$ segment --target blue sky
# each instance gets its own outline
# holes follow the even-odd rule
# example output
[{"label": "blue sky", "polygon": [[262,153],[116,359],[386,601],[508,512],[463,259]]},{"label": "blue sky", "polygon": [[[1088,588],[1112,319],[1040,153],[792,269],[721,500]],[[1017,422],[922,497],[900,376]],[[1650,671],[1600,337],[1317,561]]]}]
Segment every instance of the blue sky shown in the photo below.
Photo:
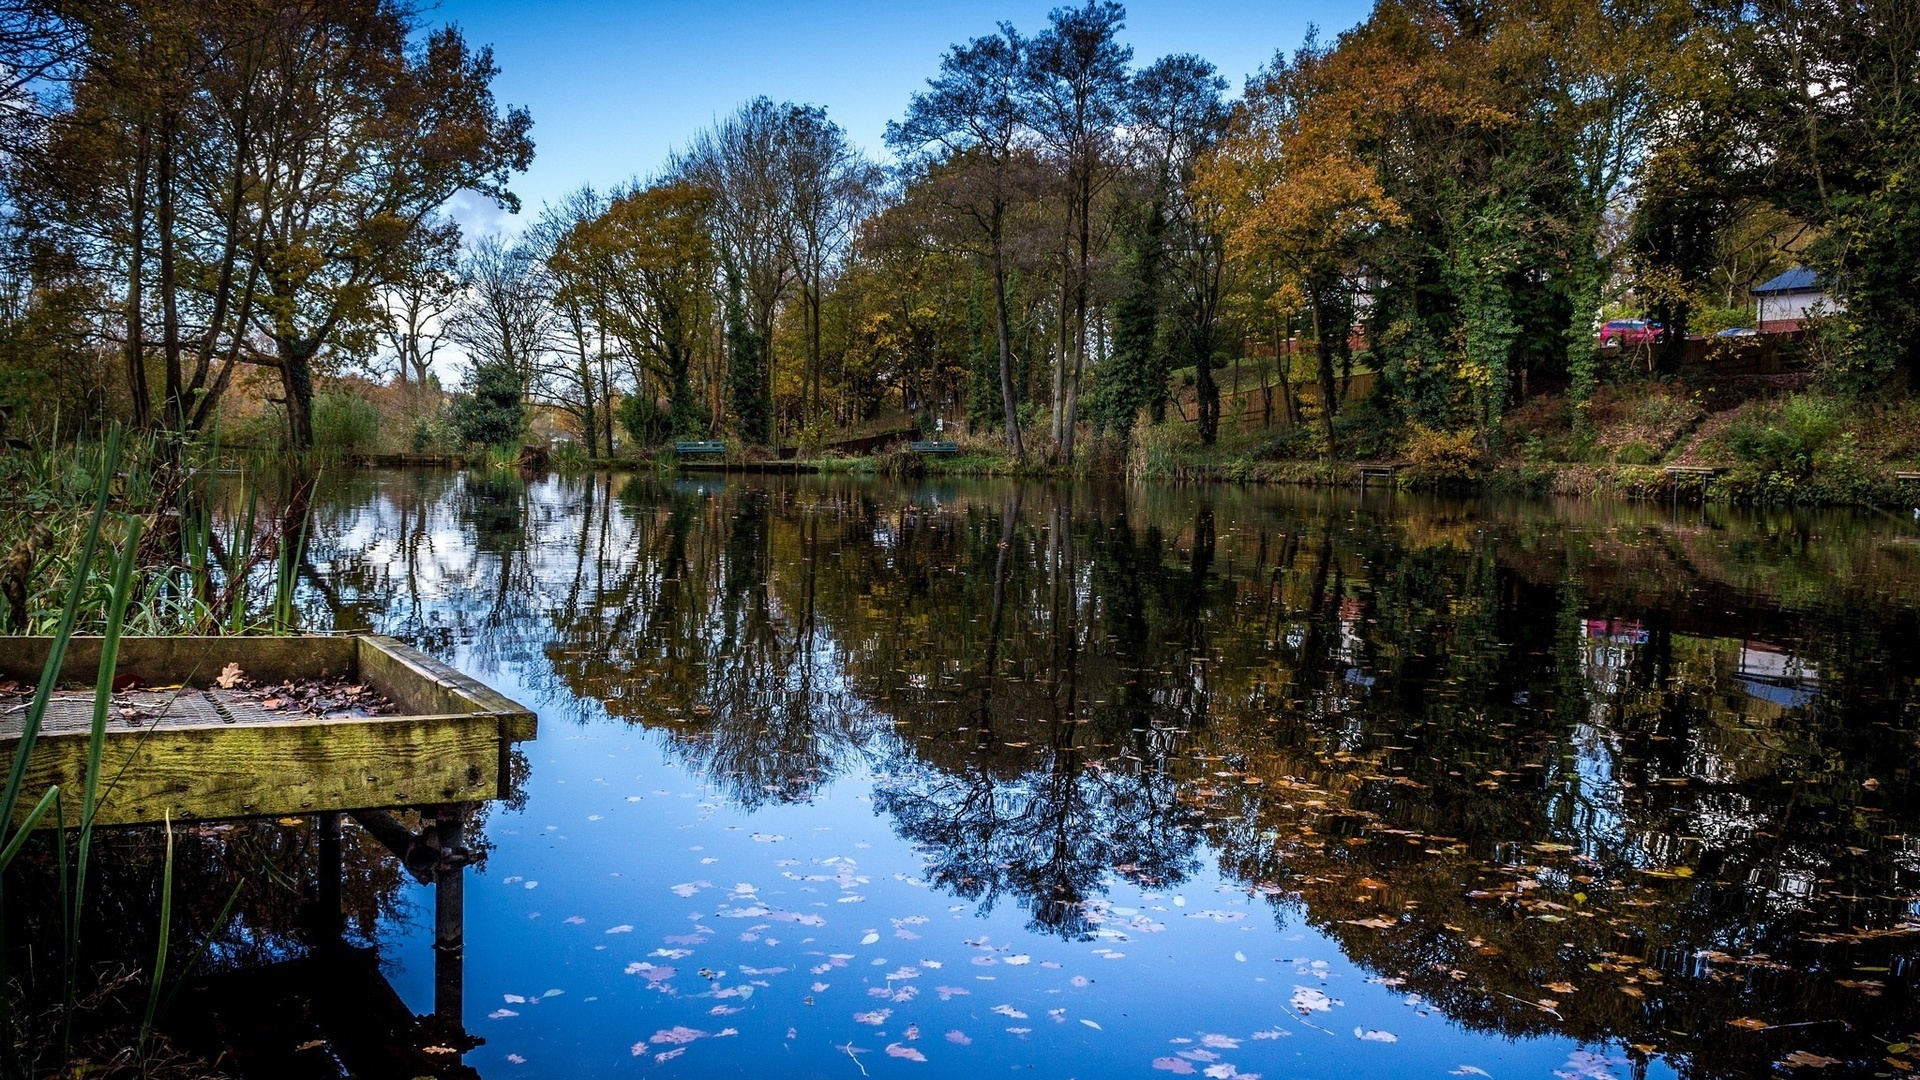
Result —
[{"label": "blue sky", "polygon": [[[940,55],[954,42],[989,32],[1004,18],[1029,35],[1044,26],[1051,3],[1016,0],[988,3],[939,0],[802,4],[723,0],[621,3],[604,0],[536,5],[495,0],[448,0],[422,13],[429,21],[461,24],[471,42],[492,44],[501,73],[495,89],[501,101],[531,108],[538,154],[533,169],[513,184],[530,211],[586,182],[602,188],[654,172],[691,134],[754,95],[822,105],[863,146],[880,156],[883,127],[936,69]],[[1126,39],[1140,64],[1170,52],[1194,52],[1214,62],[1235,87],[1280,49],[1296,48],[1311,23],[1329,36],[1358,22],[1370,5],[1364,0],[1213,0],[1205,3],[1129,2]],[[454,210],[471,232],[516,225],[487,208],[464,202]]]}]

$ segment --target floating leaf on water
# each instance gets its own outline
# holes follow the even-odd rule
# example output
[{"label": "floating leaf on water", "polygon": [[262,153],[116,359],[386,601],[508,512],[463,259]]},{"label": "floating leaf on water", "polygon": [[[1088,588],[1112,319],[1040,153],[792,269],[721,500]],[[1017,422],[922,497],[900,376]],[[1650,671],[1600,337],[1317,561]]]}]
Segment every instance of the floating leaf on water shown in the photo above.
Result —
[{"label": "floating leaf on water", "polygon": [[1331,1008],[1342,1003],[1315,988],[1296,986],[1290,998],[1290,1003],[1294,1009],[1304,1014],[1315,1012],[1330,1012]]},{"label": "floating leaf on water", "polygon": [[1206,1033],[1202,1035],[1200,1042],[1202,1046],[1214,1049],[1238,1049],[1241,1041],[1236,1038],[1219,1034]]},{"label": "floating leaf on water", "polygon": [[1193,1075],[1198,1074],[1192,1063],[1182,1058],[1171,1056],[1166,1056],[1153,1059],[1152,1064],[1152,1069],[1165,1071],[1179,1075]]},{"label": "floating leaf on water", "polygon": [[1387,1043],[1398,1043],[1398,1036],[1387,1031],[1374,1029],[1364,1029],[1357,1026],[1354,1030],[1355,1037],[1364,1041]]},{"label": "floating leaf on water", "polygon": [[917,1049],[905,1046],[899,1043],[891,1043],[885,1049],[887,1056],[918,1062],[923,1062],[927,1060],[924,1054]]}]

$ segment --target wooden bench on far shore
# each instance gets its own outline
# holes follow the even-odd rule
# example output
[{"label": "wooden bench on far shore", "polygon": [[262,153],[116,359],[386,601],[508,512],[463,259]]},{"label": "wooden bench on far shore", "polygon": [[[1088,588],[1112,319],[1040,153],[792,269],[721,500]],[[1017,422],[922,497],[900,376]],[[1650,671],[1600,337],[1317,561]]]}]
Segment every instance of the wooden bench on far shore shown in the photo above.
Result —
[{"label": "wooden bench on far shore", "polygon": [[1920,483],[1920,471],[1897,471],[1892,474],[1896,482],[1903,482]]},{"label": "wooden bench on far shore", "polygon": [[1373,479],[1379,479],[1391,484],[1402,466],[1400,462],[1377,462],[1354,464],[1353,469],[1360,479],[1363,490]]},{"label": "wooden bench on far shore", "polygon": [[680,456],[705,455],[722,455],[726,453],[726,444],[721,441],[681,441],[674,444],[675,453]]},{"label": "wooden bench on far shore", "polygon": [[957,442],[947,441],[923,441],[910,442],[910,449],[915,453],[924,454],[954,455],[960,451]]}]

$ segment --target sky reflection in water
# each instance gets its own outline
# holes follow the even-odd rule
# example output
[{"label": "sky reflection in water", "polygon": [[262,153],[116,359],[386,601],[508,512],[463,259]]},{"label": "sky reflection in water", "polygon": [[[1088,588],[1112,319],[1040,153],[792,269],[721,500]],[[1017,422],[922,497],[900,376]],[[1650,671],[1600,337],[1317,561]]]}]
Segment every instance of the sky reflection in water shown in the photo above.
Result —
[{"label": "sky reflection in water", "polygon": [[[338,476],[318,508],[306,609],[312,626],[393,632],[541,711],[522,806],[489,811],[490,855],[467,889],[466,1019],[486,1043],[464,1058],[483,1075],[897,1075],[1516,1076],[1763,1075],[1777,1066],[1805,1076],[1895,1071],[1917,1023],[1910,990],[1917,864],[1907,764],[1915,751],[1919,546],[1890,518],[1731,515],[1630,506],[1500,506],[1270,492],[786,479],[736,481],[409,472]],[[431,1003],[429,899],[393,885],[419,909],[372,930],[396,986],[416,1011]]]}]

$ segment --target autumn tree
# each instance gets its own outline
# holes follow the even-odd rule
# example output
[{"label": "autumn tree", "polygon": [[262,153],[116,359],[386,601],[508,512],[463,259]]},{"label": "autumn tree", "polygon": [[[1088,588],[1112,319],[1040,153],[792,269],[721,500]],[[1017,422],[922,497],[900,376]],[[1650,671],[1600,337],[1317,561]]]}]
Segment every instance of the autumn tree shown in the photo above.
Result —
[{"label": "autumn tree", "polygon": [[703,433],[704,420],[691,386],[692,365],[701,334],[710,323],[717,259],[708,230],[714,199],[712,192],[683,181],[667,181],[618,193],[599,216],[579,223],[562,239],[551,261],[560,275],[580,290],[596,322],[635,365],[635,391],[650,401],[658,388],[669,402],[669,426],[676,437],[693,438]]},{"label": "autumn tree", "polygon": [[906,158],[913,181],[927,185],[932,197],[977,245],[991,277],[1003,425],[1009,450],[1017,459],[1024,456],[1014,372],[1009,285],[1011,262],[1008,246],[1011,213],[1032,185],[1033,161],[1023,138],[1021,95],[1026,68],[1026,42],[1010,25],[1002,23],[998,32],[950,49],[942,58],[939,74],[911,99],[904,119],[888,124],[886,141]]},{"label": "autumn tree", "polygon": [[562,251],[579,230],[586,229],[605,212],[605,200],[590,187],[580,187],[544,209],[528,237],[546,266],[552,286],[557,347],[570,354],[566,365],[569,380],[578,391],[579,414],[589,456],[598,456],[603,445],[609,453],[613,448],[612,403],[614,389],[605,330],[596,317],[601,301],[593,263],[566,257]]},{"label": "autumn tree", "polygon": [[1198,182],[1203,194],[1221,206],[1228,248],[1236,257],[1271,265],[1302,298],[1314,346],[1322,433],[1329,455],[1334,447],[1333,417],[1338,404],[1334,362],[1347,343],[1359,257],[1376,232],[1400,220],[1399,205],[1383,190],[1374,167],[1363,157],[1360,120],[1372,106],[1367,80],[1358,79],[1350,58],[1310,42],[1289,61],[1280,57],[1264,72],[1235,109],[1224,140],[1201,164]]},{"label": "autumn tree", "polygon": [[[773,439],[771,376],[775,322],[795,276],[790,244],[792,178],[785,158],[794,105],[779,105],[764,96],[748,102],[711,129],[701,133],[671,162],[670,177],[712,193],[711,226],[729,294],[737,291],[742,325],[728,329],[730,374],[737,419],[741,418],[743,437],[755,443]],[[737,342],[743,351],[736,357],[732,347]]]},{"label": "autumn tree", "polygon": [[781,156],[786,172],[787,228],[785,246],[800,304],[806,364],[802,379],[805,417],[811,423],[819,414],[823,364],[822,308],[831,275],[837,272],[854,239],[860,223],[871,211],[882,184],[881,171],[855,148],[840,127],[827,119],[825,110],[813,105],[790,109],[781,132]]}]

